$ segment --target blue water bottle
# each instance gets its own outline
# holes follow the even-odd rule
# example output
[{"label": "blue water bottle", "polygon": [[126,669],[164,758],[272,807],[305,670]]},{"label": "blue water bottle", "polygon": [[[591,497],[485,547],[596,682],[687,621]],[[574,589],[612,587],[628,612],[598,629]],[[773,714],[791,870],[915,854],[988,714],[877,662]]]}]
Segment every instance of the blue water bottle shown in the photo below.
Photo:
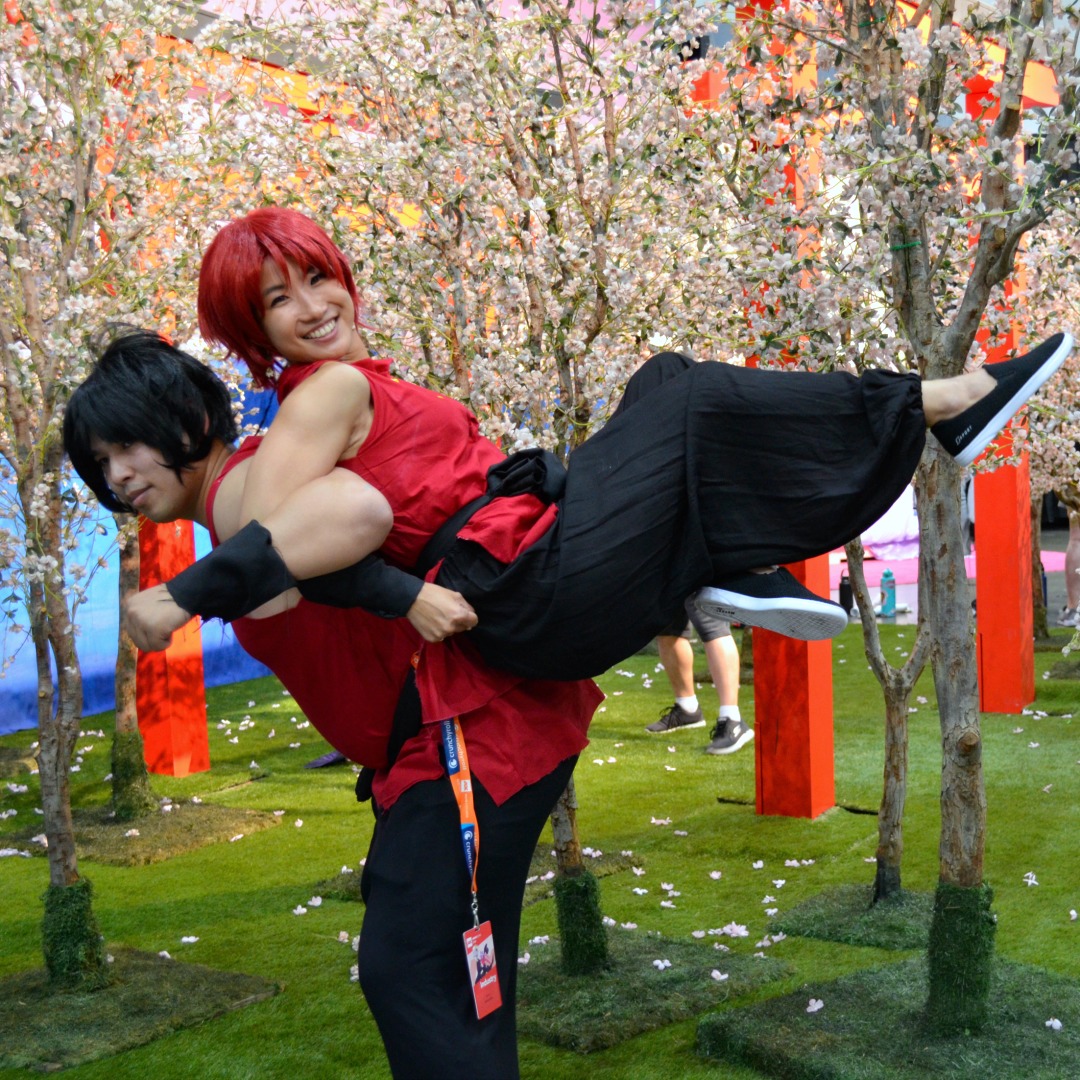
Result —
[{"label": "blue water bottle", "polygon": [[882,573],[880,584],[881,589],[880,602],[880,614],[884,617],[894,617],[896,613],[896,584],[893,572],[887,568]]}]

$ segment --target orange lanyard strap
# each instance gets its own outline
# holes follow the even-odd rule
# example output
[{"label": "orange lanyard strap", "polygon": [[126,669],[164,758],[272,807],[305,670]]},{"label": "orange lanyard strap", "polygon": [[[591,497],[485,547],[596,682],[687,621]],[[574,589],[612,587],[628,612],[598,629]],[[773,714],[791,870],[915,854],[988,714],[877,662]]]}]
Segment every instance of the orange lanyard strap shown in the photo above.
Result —
[{"label": "orange lanyard strap", "polygon": [[447,776],[450,780],[459,812],[461,835],[467,871],[471,877],[471,904],[475,928],[479,924],[477,886],[477,869],[479,845],[479,831],[474,804],[472,778],[465,744],[458,717],[441,721],[441,730]]}]

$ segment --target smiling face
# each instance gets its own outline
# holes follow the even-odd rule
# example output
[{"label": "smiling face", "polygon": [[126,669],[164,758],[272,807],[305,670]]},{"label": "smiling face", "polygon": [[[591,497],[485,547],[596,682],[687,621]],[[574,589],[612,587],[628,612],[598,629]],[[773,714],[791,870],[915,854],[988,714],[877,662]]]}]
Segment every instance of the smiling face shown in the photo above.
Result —
[{"label": "smiling face", "polygon": [[120,500],[136,512],[157,523],[169,522],[184,518],[193,518],[198,485],[193,469],[183,470],[180,475],[162,462],[160,452],[141,442],[108,443],[95,436],[90,439],[90,450],[108,486]]},{"label": "smiling face", "polygon": [[355,325],[355,308],[349,291],[335,279],[314,268],[304,271],[290,259],[286,261],[289,276],[285,277],[272,259],[266,259],[263,265],[261,287],[264,308],[262,327],[275,352],[289,363],[302,364],[325,360],[351,360],[364,358],[366,353]]}]

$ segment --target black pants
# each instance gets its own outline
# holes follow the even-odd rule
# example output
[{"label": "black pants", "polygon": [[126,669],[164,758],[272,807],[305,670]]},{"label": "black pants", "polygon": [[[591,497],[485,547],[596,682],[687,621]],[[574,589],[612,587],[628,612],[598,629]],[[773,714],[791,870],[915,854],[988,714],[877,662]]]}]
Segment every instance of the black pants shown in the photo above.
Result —
[{"label": "black pants", "polygon": [[529,677],[563,679],[595,676],[637,650],[666,627],[689,594],[736,572],[818,556],[849,541],[883,515],[911,480],[926,438],[919,377],[872,370],[858,378],[843,372],[821,374],[747,369],[723,363],[671,363],[664,353],[646,362],[626,388],[639,399],[571,454],[557,521],[546,535],[509,565],[499,564],[475,544],[458,540],[445,559],[438,582],[458,590],[476,607],[480,623],[469,635],[489,664]]},{"label": "black pants", "polygon": [[480,920],[491,920],[503,1006],[481,1021],[476,1019],[462,936],[471,925],[470,888],[461,842],[458,812],[448,779],[420,783],[407,790],[387,812],[379,815],[361,881],[366,908],[358,952],[360,983],[383,1040],[393,1075],[399,1080],[508,1080],[518,1077],[515,998],[521,905],[530,862],[543,825],[573,772],[576,756],[497,807],[474,776],[475,801],[479,828],[478,888]]}]

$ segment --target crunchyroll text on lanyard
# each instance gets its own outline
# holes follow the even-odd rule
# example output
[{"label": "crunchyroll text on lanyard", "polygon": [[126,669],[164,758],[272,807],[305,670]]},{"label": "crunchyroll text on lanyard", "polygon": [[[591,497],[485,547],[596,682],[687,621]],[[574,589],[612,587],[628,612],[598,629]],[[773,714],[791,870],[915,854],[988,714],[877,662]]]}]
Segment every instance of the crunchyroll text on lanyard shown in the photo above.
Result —
[{"label": "crunchyroll text on lanyard", "polygon": [[441,730],[446,772],[452,787],[459,814],[461,839],[467,872],[470,878],[472,925],[463,935],[470,982],[478,1019],[482,1019],[502,1005],[490,921],[480,922],[478,901],[477,872],[479,853],[479,830],[473,795],[473,782],[464,738],[458,717],[441,721]]}]

